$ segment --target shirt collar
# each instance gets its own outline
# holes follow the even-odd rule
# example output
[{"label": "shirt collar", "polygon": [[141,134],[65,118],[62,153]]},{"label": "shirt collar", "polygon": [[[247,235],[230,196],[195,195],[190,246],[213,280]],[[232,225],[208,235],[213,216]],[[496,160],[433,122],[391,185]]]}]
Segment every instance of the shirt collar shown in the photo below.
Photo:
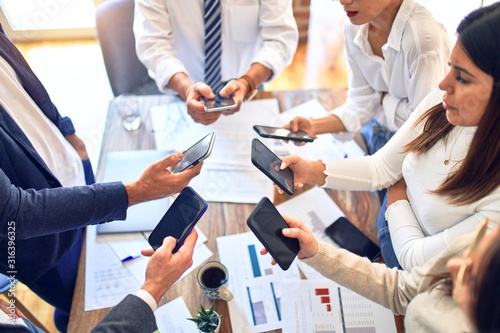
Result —
[{"label": "shirt collar", "polygon": [[[403,32],[406,24],[415,6],[415,0],[403,0],[403,1],[394,20],[388,39],[387,43],[383,46],[383,50],[389,47],[397,51],[400,51]],[[367,40],[368,34],[369,23],[361,25],[354,39],[354,44],[361,48],[365,54],[372,54],[369,44]]]},{"label": "shirt collar", "polygon": [[399,52],[401,48],[401,42],[403,38],[402,36],[403,34],[404,28],[410,17],[414,9],[415,5],[415,0],[403,0],[403,1],[393,23],[391,31],[389,35],[387,43],[383,47],[390,47]]}]

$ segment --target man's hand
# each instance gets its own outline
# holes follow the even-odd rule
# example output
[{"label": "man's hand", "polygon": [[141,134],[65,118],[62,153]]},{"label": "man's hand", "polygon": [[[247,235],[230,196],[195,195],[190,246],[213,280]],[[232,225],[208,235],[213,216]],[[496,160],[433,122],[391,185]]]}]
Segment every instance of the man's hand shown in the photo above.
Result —
[{"label": "man's hand", "polygon": [[192,168],[187,169],[181,172],[175,174],[171,171],[171,167],[182,161],[183,153],[177,153],[175,154],[170,154],[163,159],[153,163],[145,170],[137,181],[125,184],[129,200],[129,206],[142,202],[158,199],[180,192],[183,188],[187,186],[192,179],[199,174],[203,163],[200,163]]},{"label": "man's hand", "polygon": [[151,294],[158,303],[163,296],[168,290],[182,275],[186,270],[192,266],[194,249],[198,235],[196,229],[193,229],[186,239],[184,243],[175,254],[171,254],[176,244],[176,240],[172,237],[166,237],[163,242],[162,246],[155,251],[153,249],[141,250],[143,255],[151,257],[146,269],[146,279],[141,289],[143,289]]},{"label": "man's hand", "polygon": [[240,80],[230,80],[226,85],[226,86],[221,89],[219,93],[222,97],[226,97],[231,96],[236,104],[236,106],[234,109],[221,112],[224,115],[230,115],[240,111],[241,106],[245,95],[246,95],[246,91],[247,87],[245,83]]},{"label": "man's hand", "polygon": [[194,121],[206,125],[213,123],[221,116],[222,112],[206,112],[204,108],[203,97],[210,99],[216,98],[212,90],[209,86],[202,82],[198,82],[189,86],[186,91],[186,102],[187,110],[188,114],[192,117]]}]

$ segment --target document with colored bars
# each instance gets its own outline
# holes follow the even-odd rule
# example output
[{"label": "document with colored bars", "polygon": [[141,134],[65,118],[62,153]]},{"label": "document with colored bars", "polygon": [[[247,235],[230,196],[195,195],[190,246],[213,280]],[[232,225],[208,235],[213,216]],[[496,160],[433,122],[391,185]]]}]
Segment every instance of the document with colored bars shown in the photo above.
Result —
[{"label": "document with colored bars", "polygon": [[[228,288],[232,291],[234,298],[228,305],[233,332],[243,333],[264,332],[281,328],[283,333],[386,333],[396,332],[394,317],[391,311],[323,277],[320,273],[299,260],[295,260],[287,271],[283,271],[276,265],[272,266],[270,254],[260,256],[259,252],[263,247],[252,232],[248,232],[216,238],[220,261],[227,267],[229,274]],[[317,238],[334,244],[324,233],[324,228],[339,216],[343,215],[342,211],[322,188],[315,187],[277,206],[280,213],[296,217],[305,223]],[[299,268],[305,276],[309,280],[301,280]]]},{"label": "document with colored bars", "polygon": [[288,292],[282,297],[283,333],[357,333],[396,332],[395,320],[390,310],[370,301],[354,292],[337,284],[329,279],[321,278],[296,281],[289,280],[283,281],[281,287]]}]

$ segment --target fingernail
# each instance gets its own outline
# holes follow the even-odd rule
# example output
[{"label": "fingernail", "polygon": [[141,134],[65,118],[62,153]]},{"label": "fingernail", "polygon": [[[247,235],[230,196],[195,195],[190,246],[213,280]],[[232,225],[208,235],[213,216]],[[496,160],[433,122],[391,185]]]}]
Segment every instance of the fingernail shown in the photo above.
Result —
[{"label": "fingernail", "polygon": [[286,166],[285,162],[282,162],[280,166],[280,169],[284,169]]},{"label": "fingernail", "polygon": [[283,235],[290,235],[291,233],[291,231],[290,230],[285,228],[285,229],[282,230]]},{"label": "fingernail", "polygon": [[298,189],[299,188],[302,188],[304,185],[301,183],[297,184]]}]

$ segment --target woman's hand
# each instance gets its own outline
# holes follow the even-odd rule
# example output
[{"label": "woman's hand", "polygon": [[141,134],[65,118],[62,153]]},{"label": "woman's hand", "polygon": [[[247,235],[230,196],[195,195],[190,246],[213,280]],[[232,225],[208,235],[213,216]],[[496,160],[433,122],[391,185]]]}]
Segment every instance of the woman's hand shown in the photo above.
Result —
[{"label": "woman's hand", "polygon": [[[293,170],[294,176],[294,187],[297,188],[303,187],[303,185],[307,183],[311,183],[317,185],[324,185],[326,177],[324,173],[325,169],[326,169],[322,161],[307,161],[298,156],[294,155],[289,155],[281,158],[282,162],[280,169],[282,170],[288,167]],[[277,190],[281,194],[284,192],[280,189]]]},{"label": "woman's hand", "polygon": [[[299,242],[300,246],[300,250],[297,255],[299,259],[304,259],[309,258],[315,255],[318,251],[318,245],[317,241],[305,225],[300,221],[294,218],[284,215],[283,216],[284,220],[285,220],[289,227],[282,230],[282,234],[286,237],[291,238],[296,238]],[[259,252],[263,255],[267,254],[269,252],[265,249],[263,249]],[[272,264],[275,265],[276,263],[274,259],[272,259]]]},{"label": "woman's hand", "polygon": [[[301,130],[305,132],[315,139],[317,138],[315,131],[315,127],[314,126],[309,118],[301,117],[295,117],[295,118],[291,120],[289,124],[284,125],[283,128],[289,129],[293,132],[297,132],[297,131]],[[294,145],[301,146],[306,144],[306,142],[302,141],[294,141]],[[286,143],[288,143],[288,140],[285,140]]]}]

